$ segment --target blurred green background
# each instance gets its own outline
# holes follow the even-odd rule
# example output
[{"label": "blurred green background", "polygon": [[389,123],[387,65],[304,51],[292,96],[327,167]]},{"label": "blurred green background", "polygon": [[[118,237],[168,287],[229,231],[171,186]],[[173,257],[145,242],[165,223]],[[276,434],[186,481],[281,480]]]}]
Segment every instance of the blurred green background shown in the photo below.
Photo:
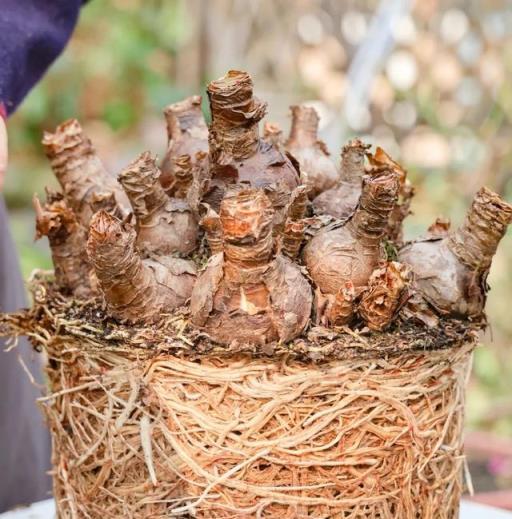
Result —
[{"label": "blurred green background", "polygon": [[[337,158],[343,141],[355,134],[383,147],[407,166],[418,193],[413,203],[414,214],[407,220],[407,237],[420,235],[436,216],[445,215],[458,225],[475,191],[484,183],[512,201],[512,17],[509,2],[488,1],[478,2],[405,1],[367,2],[253,0],[247,3],[234,0],[93,0],[85,6],[72,43],[9,121],[10,159],[6,195],[25,277],[35,268],[51,267],[46,241],[33,243],[32,193],[42,193],[45,185],[56,186],[40,146],[43,131],[70,117],[78,117],[108,166],[115,172],[146,148],[163,156],[166,140],[162,107],[194,92],[204,94],[206,82],[236,67],[252,73],[258,95],[269,101],[269,120],[278,122],[288,131],[288,105],[307,100],[321,113],[321,135]],[[487,429],[503,435],[512,435],[512,322],[509,305],[512,297],[512,232],[508,233],[495,259],[489,280],[492,288],[487,305],[490,327],[477,351],[469,395],[469,427]]]}]

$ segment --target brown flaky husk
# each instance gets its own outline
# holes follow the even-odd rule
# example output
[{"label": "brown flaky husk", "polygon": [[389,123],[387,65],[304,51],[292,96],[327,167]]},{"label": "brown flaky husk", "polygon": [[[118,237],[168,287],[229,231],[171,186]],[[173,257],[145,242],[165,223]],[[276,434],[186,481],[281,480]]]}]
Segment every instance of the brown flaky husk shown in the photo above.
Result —
[{"label": "brown flaky husk", "polygon": [[130,200],[137,222],[137,247],[145,254],[167,255],[175,253],[189,254],[196,248],[198,239],[198,226],[196,218],[187,202],[177,198],[170,198],[165,192],[159,181],[160,172],[156,165],[156,159],[148,152],[144,152],[139,157],[120,173],[119,180]]},{"label": "brown flaky husk", "polygon": [[30,283],[35,305],[19,315],[0,316],[0,332],[30,336],[32,343],[47,354],[48,393],[41,400],[53,439],[53,492],[59,517],[151,518],[184,517],[235,519],[293,517],[326,517],[456,519],[463,483],[465,461],[463,447],[464,396],[471,363],[471,353],[479,335],[466,322],[445,319],[433,331],[403,323],[399,329],[381,333],[343,332],[315,326],[290,343],[276,345],[271,357],[248,347],[243,352],[217,345],[191,327],[187,314],[178,311],[158,327],[112,322],[97,305],[64,298],[38,275]]},{"label": "brown flaky husk", "polygon": [[36,215],[36,239],[46,235],[49,241],[55,273],[55,280],[61,291],[67,295],[71,294],[81,298],[91,297],[93,290],[90,284],[90,274],[91,268],[85,250],[87,235],[86,229],[78,222],[75,214],[62,197],[57,195],[52,195],[49,202],[42,206],[38,198],[34,196],[33,202]]},{"label": "brown flaky husk", "polygon": [[212,256],[223,251],[223,237],[222,228],[219,215],[211,207],[207,206],[205,214],[200,221],[200,226],[204,229],[208,245]]},{"label": "brown flaky husk", "polygon": [[168,148],[161,165],[161,173],[160,182],[169,195],[179,198],[186,198],[191,185],[195,177],[201,174],[201,170],[207,167],[206,161],[208,152],[208,129],[201,108],[201,96],[196,95],[165,107],[164,114],[167,122]]},{"label": "brown flaky husk", "polygon": [[400,183],[400,188],[398,201],[389,218],[388,229],[386,233],[387,238],[395,244],[399,246],[403,244],[403,221],[411,212],[410,208],[412,199],[414,195],[414,189],[407,177],[407,171],[399,164],[395,161],[381,148],[377,147],[374,154],[368,153],[367,155],[370,165],[370,175],[373,168],[377,172],[384,167],[390,167],[397,173]]},{"label": "brown flaky husk", "polygon": [[335,186],[339,178],[339,173],[330,155],[324,142],[318,139],[318,130],[319,118],[315,109],[304,105],[291,106],[292,123],[289,137],[285,145],[287,151],[293,155],[300,165],[300,172],[301,182],[309,188],[309,195],[312,199],[321,193]]},{"label": "brown flaky husk", "polygon": [[484,187],[478,191],[462,225],[455,231],[445,237],[427,239],[414,242],[404,247],[399,254],[400,261],[409,265],[414,272],[415,288],[428,304],[432,306],[439,314],[479,319],[482,315],[488,289],[486,279],[497,247],[512,219],[512,206],[495,193]]},{"label": "brown flaky husk", "polygon": [[364,144],[360,139],[354,139],[343,147],[341,155],[341,171],[339,179],[335,186],[317,196],[312,203],[314,213],[318,215],[330,215],[343,221],[348,219],[354,211],[358,203],[362,188],[362,180],[365,173],[365,158],[369,145]]},{"label": "brown flaky husk", "polygon": [[427,232],[425,238],[443,238],[449,233],[451,225],[450,219],[440,216],[442,217],[437,217],[435,221],[428,227]]},{"label": "brown flaky husk", "polygon": [[220,221],[222,229],[223,254],[217,254],[210,259],[204,272],[199,276],[192,293],[190,309],[193,323],[208,334],[213,340],[222,344],[247,343],[262,346],[276,340],[288,341],[299,335],[304,329],[309,319],[312,301],[311,288],[298,267],[281,255],[274,257],[273,251],[274,247],[272,231],[274,212],[267,196],[260,190],[250,189],[228,194],[223,200],[220,210]]},{"label": "brown flaky husk", "polygon": [[266,121],[263,128],[263,139],[270,144],[281,150],[284,146],[284,142],[283,131],[277,123]]},{"label": "brown flaky husk", "polygon": [[94,214],[91,223],[87,245],[87,251],[110,313],[116,318],[131,321],[152,322],[161,318],[162,313],[167,314],[185,303],[190,296],[196,276],[194,262],[172,257],[142,260],[135,248],[136,234],[134,228],[103,211]]},{"label": "brown flaky husk", "polygon": [[[320,312],[317,316],[322,322],[326,320],[332,323],[335,318],[330,309],[340,290],[344,290],[349,281],[353,286],[357,298],[366,286],[370,277],[384,254],[381,244],[386,232],[389,215],[395,206],[398,194],[399,182],[396,174],[392,169],[377,176],[368,176],[364,178],[362,195],[358,206],[349,221],[345,224],[331,225],[320,231],[304,248],[304,261],[311,277],[317,288],[316,294],[318,299],[316,305]],[[340,299],[345,299],[342,293]]]},{"label": "brown flaky husk", "polygon": [[373,272],[369,280],[367,288],[363,292],[358,307],[358,312],[364,321],[371,330],[382,331],[386,329],[391,325],[399,310],[407,300],[408,290],[411,280],[410,268],[398,262],[392,261],[386,262]]},{"label": "brown flaky husk", "polygon": [[298,186],[292,193],[285,212],[286,216],[285,224],[281,234],[277,237],[278,241],[278,249],[280,253],[292,259],[297,257],[304,241],[306,228],[307,227],[305,219],[309,205],[308,197],[309,189],[307,186]]},{"label": "brown flaky husk", "polygon": [[84,133],[78,121],[71,119],[58,126],[54,133],[45,132],[42,143],[54,173],[61,186],[68,205],[75,211],[81,224],[87,227],[94,212],[92,206],[94,194],[109,192],[113,193],[120,210],[123,214],[128,213],[129,203],[125,194],[114,178],[107,172],[92,145],[91,141]]},{"label": "brown flaky husk", "polygon": [[275,211],[275,220],[278,225],[284,224],[284,208],[288,202],[291,191],[298,186],[299,178],[298,173],[286,155],[270,143],[260,138],[258,124],[266,112],[266,104],[254,97],[252,80],[246,72],[230,71],[223,77],[208,84],[208,93],[212,117],[209,135],[209,186],[203,200],[217,211],[228,186],[238,184],[265,190]]}]

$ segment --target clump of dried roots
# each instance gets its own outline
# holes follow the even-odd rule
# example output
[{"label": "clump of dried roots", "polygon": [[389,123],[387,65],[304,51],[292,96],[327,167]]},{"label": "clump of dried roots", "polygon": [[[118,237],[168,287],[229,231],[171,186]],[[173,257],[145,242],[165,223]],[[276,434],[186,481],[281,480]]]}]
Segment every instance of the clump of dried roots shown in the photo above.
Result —
[{"label": "clump of dried roots", "polygon": [[[464,388],[469,370],[473,340],[460,334],[449,350],[422,351],[426,343],[414,345],[422,334],[413,334],[405,352],[381,356],[378,349],[369,349],[367,360],[360,356],[317,364],[295,360],[285,353],[279,360],[245,354],[189,356],[194,337],[185,332],[178,313],[169,323],[166,336],[162,329],[125,327],[97,318],[98,311],[83,307],[83,321],[67,301],[38,287],[36,308],[17,321],[11,315],[10,326],[22,333],[28,333],[36,345],[45,349],[50,360],[48,370],[51,392],[41,400],[54,439],[54,491],[59,517],[196,517],[200,518],[289,517],[420,517],[428,519],[455,519],[462,489]],[[405,335],[375,334],[395,344]],[[347,341],[365,341],[346,334]],[[349,348],[338,349],[345,356]]]}]

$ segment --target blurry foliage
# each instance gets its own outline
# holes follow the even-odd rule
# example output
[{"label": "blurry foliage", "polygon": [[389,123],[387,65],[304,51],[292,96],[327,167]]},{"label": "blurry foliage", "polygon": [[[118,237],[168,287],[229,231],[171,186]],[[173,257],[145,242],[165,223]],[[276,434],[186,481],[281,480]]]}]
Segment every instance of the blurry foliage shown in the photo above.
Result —
[{"label": "blurry foliage", "polygon": [[[40,145],[41,133],[69,117],[79,118],[110,168],[115,172],[141,151],[148,148],[162,155],[166,145],[165,127],[161,113],[162,107],[187,95],[204,92],[204,83],[231,68],[247,69],[254,77],[259,95],[269,101],[269,118],[287,127],[289,104],[310,101],[321,113],[321,132],[336,157],[344,139],[356,133],[382,146],[407,165],[418,193],[407,226],[408,237],[418,236],[440,213],[459,223],[473,193],[484,183],[512,199],[512,13],[506,0],[480,2],[416,1],[411,10],[393,21],[392,33],[395,43],[368,85],[352,85],[350,66],[362,45],[369,44],[379,1],[302,0],[294,3],[281,0],[91,0],[83,9],[79,25],[68,48],[9,122],[11,160],[6,190],[25,277],[35,267],[49,268],[50,262],[45,241],[32,244],[33,224],[30,201],[34,191],[41,193],[45,185],[55,186]],[[491,326],[476,354],[468,407],[470,424],[512,435],[512,321],[508,304],[512,293],[512,232],[508,233],[493,264],[489,282],[492,287],[487,306]],[[350,90],[368,87],[368,97],[355,111],[347,101]]]}]

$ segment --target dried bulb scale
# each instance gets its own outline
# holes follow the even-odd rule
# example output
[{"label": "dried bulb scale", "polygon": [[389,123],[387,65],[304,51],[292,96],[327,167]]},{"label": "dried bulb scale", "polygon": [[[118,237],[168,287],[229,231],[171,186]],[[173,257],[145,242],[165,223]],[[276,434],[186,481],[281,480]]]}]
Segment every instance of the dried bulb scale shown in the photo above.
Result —
[{"label": "dried bulb scale", "polygon": [[161,165],[161,173],[160,182],[169,195],[179,198],[186,198],[189,189],[196,175],[200,174],[200,170],[205,169],[208,150],[208,129],[201,108],[201,96],[196,95],[165,107],[164,114],[167,122],[168,148]]},{"label": "dried bulb scale", "polygon": [[85,134],[77,120],[73,119],[65,122],[57,127],[54,133],[45,132],[42,142],[53,171],[62,188],[67,204],[75,211],[81,224],[87,227],[94,212],[92,206],[94,194],[109,192],[113,193],[120,212],[124,214],[128,213],[129,203],[123,191],[114,178],[106,170],[98,156],[90,140]]},{"label": "dried bulb scale", "polygon": [[292,193],[288,204],[286,208],[286,218],[283,230],[278,236],[278,249],[280,253],[294,260],[298,256],[305,237],[306,223],[305,219],[309,205],[308,194],[310,189],[306,186],[298,186]]},{"label": "dried bulb scale", "polygon": [[204,229],[208,245],[212,256],[223,251],[222,234],[222,228],[219,215],[211,207],[207,206],[205,215],[201,218],[200,223],[201,227]]},{"label": "dried bulb scale", "polygon": [[451,221],[447,218],[443,217],[438,217],[428,228],[426,238],[438,238],[445,237],[449,233],[451,225]]},{"label": "dried bulb scale", "polygon": [[312,205],[314,213],[318,215],[329,215],[342,220],[347,220],[353,213],[359,201],[359,197],[361,196],[362,180],[365,173],[365,158],[369,145],[364,144],[360,139],[354,139],[345,145],[342,150],[341,159],[341,169],[339,179],[335,186],[327,190],[320,194],[313,200]]},{"label": "dried bulb scale", "polygon": [[361,295],[360,301],[358,305],[358,313],[369,328],[375,331],[383,331],[389,327],[395,318],[399,310],[406,301],[408,296],[408,290],[411,280],[411,273],[408,267],[398,262],[392,261],[390,262],[383,262],[371,275],[367,286]]},{"label": "dried bulb scale", "polygon": [[36,195],[33,199],[33,203],[36,215],[36,240],[46,235],[49,241],[54,268],[56,284],[63,293],[70,294],[80,298],[86,298],[92,296],[92,290],[89,277],[91,268],[85,253],[85,245],[87,238],[86,229],[78,222],[75,214],[60,194],[51,194],[47,193],[48,202],[42,205]]},{"label": "dried bulb scale", "polygon": [[[316,287],[316,313],[317,321],[327,324],[347,324],[352,318],[345,309],[346,322],[340,322],[340,317],[332,310],[336,297],[345,302],[351,289],[347,284],[353,286],[353,297],[357,298],[367,285],[369,278],[383,257],[382,241],[386,232],[389,216],[396,204],[399,187],[399,181],[395,172],[391,169],[376,176],[364,176],[362,194],[358,205],[349,221],[345,224],[331,225],[317,233],[304,248],[304,261],[310,276]],[[348,293],[339,295],[340,290]]]},{"label": "dried bulb scale", "polygon": [[105,211],[100,211],[92,218],[87,245],[87,252],[109,311],[116,318],[133,322],[152,322],[158,320],[162,313],[169,313],[186,302],[190,296],[196,277],[196,271],[194,263],[188,260],[170,257],[143,260],[135,248],[136,236],[135,229],[128,224],[114,217]]},{"label": "dried bulb scale", "polygon": [[386,168],[391,168],[397,173],[400,183],[400,187],[398,201],[389,218],[388,229],[386,233],[387,238],[397,245],[403,244],[403,222],[407,216],[411,213],[410,208],[412,199],[414,195],[414,190],[407,176],[407,171],[399,164],[395,161],[381,148],[377,147],[374,154],[370,153],[367,154],[370,166],[370,175],[374,169],[376,175],[379,169]]},{"label": "dried bulb scale", "polygon": [[269,122],[268,121],[264,123],[263,132],[263,140],[281,150],[284,146],[283,132],[281,128],[277,123]]},{"label": "dried bulb scale", "polygon": [[414,287],[425,301],[441,315],[475,318],[481,317],[484,308],[487,289],[486,280],[494,254],[512,219],[512,206],[503,200],[499,195],[484,187],[477,192],[463,223],[458,229],[449,234],[417,241],[405,246],[399,253],[400,261],[410,266],[414,274]]},{"label": "dried bulb scale", "polygon": [[227,194],[222,202],[219,215],[222,231],[223,253],[212,256],[206,268],[199,276],[192,294],[190,309],[193,323],[210,336],[214,341],[228,345],[234,342],[263,346],[276,340],[287,341],[299,335],[305,327],[310,315],[312,300],[311,289],[306,279],[301,273],[299,267],[283,256],[274,254],[273,231],[274,210],[268,197],[260,190],[249,189]]},{"label": "dried bulb scale", "polygon": [[285,145],[287,151],[297,160],[300,166],[301,182],[309,188],[310,197],[314,198],[321,193],[335,186],[339,178],[339,173],[330,155],[324,142],[318,139],[318,132],[319,118],[315,108],[303,105],[291,106],[292,120],[290,135]]},{"label": "dried bulb scale", "polygon": [[260,138],[259,131],[259,122],[266,113],[266,104],[254,97],[252,79],[246,72],[230,71],[223,77],[208,84],[208,93],[212,117],[209,135],[209,167],[210,183],[203,200],[217,212],[227,188],[231,185],[238,184],[248,187],[264,189],[271,200],[275,213],[274,219],[279,225],[284,223],[284,210],[291,192],[299,183],[298,173],[287,156],[271,143]]},{"label": "dried bulb scale", "polygon": [[169,197],[159,182],[160,172],[156,165],[156,159],[148,152],[144,152],[133,162],[119,174],[119,180],[130,200],[136,220],[137,238],[137,247],[145,254],[167,255],[175,253],[189,254],[196,248],[198,237],[198,226],[196,218],[187,202],[181,199]]}]

